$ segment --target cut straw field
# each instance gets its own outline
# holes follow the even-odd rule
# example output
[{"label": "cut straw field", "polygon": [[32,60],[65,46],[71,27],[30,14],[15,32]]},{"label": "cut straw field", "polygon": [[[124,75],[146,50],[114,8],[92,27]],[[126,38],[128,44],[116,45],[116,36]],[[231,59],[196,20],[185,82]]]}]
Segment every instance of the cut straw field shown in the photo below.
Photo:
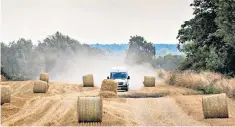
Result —
[{"label": "cut straw field", "polygon": [[[99,125],[115,126],[150,125],[203,125],[233,125],[235,122],[235,110],[231,107],[234,107],[235,101],[231,99],[228,99],[228,103],[229,119],[224,119],[220,118],[211,120],[203,118],[202,103],[202,98],[209,95],[194,95],[199,93],[198,92],[187,88],[167,85],[161,84],[163,85],[156,84],[156,87],[144,87],[139,90],[132,90],[128,92],[118,92],[119,98],[104,98],[103,100],[102,123],[78,123],[77,105],[78,97],[81,96],[98,96],[100,92],[100,88],[94,87],[82,87],[82,85],[74,84],[69,84],[50,81],[48,91],[45,93],[33,93],[33,89],[34,81],[27,81],[23,82],[1,82],[1,85],[9,85],[12,89],[11,102],[1,105],[1,125],[13,125],[18,126],[23,125],[32,126],[30,125],[49,126],[81,126],[94,125],[101,126]],[[143,97],[148,94],[165,95],[152,98],[122,98],[122,95],[139,95]]]}]

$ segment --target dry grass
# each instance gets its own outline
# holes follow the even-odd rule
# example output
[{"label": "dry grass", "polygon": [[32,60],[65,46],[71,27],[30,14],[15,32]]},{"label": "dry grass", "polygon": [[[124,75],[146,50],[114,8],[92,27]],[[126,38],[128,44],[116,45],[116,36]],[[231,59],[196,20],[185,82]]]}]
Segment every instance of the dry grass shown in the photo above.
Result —
[{"label": "dry grass", "polygon": [[166,74],[167,72],[162,69],[157,69],[156,72],[157,72],[157,76],[161,79],[163,79],[168,75]]},{"label": "dry grass", "polygon": [[200,75],[197,75],[193,73],[186,72],[184,73],[174,73],[170,74],[169,79],[166,80],[168,80],[168,84],[179,86],[185,87],[188,88],[197,88],[204,84],[203,80]]},{"label": "dry grass", "polygon": [[6,80],[5,76],[1,75],[1,81],[5,81]]},{"label": "dry grass", "polygon": [[102,98],[98,97],[78,97],[77,107],[78,109],[78,122],[102,122],[102,113],[103,115],[102,109],[103,107]]},{"label": "dry grass", "polygon": [[218,95],[213,95],[205,97],[204,96],[202,100],[202,104],[203,110],[204,118],[228,118],[229,116],[228,111],[228,107],[226,94],[220,94]]},{"label": "dry grass", "polygon": [[230,87],[229,86],[230,90],[229,88],[229,94],[227,94],[231,97],[235,98],[235,79],[231,79],[227,81],[229,82],[228,83]]},{"label": "dry grass", "polygon": [[183,72],[176,72],[166,73],[167,76],[166,76],[165,80],[167,84],[172,85],[184,87],[189,88],[196,90],[203,92],[201,93],[210,94],[225,93],[230,97],[235,97],[234,92],[233,92],[235,88],[235,79],[227,79],[220,74],[211,72],[205,72],[197,73],[193,71],[185,71]]},{"label": "dry grass", "polygon": [[235,89],[232,89],[230,93],[231,96],[235,98]]},{"label": "dry grass", "polygon": [[10,103],[11,99],[11,90],[10,86],[2,85],[1,86],[1,105],[5,103]]}]

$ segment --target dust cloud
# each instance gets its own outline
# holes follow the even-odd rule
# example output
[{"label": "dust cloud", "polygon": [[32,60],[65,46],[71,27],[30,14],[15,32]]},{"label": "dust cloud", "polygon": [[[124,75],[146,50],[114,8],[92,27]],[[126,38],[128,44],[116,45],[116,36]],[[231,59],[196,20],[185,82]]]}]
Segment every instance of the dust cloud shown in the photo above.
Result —
[{"label": "dust cloud", "polygon": [[123,55],[95,56],[82,55],[80,54],[81,55],[66,56],[58,58],[56,64],[53,68],[52,71],[49,72],[50,76],[50,80],[62,81],[63,82],[78,84],[82,84],[82,76],[86,75],[87,74],[93,74],[94,78],[95,86],[100,87],[101,87],[102,81],[108,77],[112,67],[120,66],[127,67],[130,78],[130,84],[129,89],[131,90],[135,90],[139,89],[144,86],[143,85],[144,76],[155,76],[156,78],[156,72],[149,64],[135,65],[129,65],[125,64],[124,60],[125,56]]}]

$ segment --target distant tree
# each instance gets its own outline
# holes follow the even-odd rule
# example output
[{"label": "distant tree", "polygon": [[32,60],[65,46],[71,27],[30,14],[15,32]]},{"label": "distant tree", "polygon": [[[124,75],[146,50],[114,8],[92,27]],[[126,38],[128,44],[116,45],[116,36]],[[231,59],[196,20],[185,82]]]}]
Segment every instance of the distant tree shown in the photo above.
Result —
[{"label": "distant tree", "polygon": [[156,54],[155,49],[155,48],[151,42],[147,42],[143,37],[139,36],[131,36],[130,40],[129,41],[129,47],[127,51],[127,55],[126,60],[128,63],[134,63],[138,64],[145,63],[151,63],[151,62],[155,55]]},{"label": "distant tree", "polygon": [[53,52],[55,52],[59,54],[59,53],[70,52],[70,53],[80,51],[83,49],[81,43],[76,40],[72,39],[68,36],[64,35],[59,32],[57,32],[53,35],[49,36],[45,39],[43,40],[43,44],[42,42],[40,43],[39,44],[37,48],[41,51],[54,50]]},{"label": "distant tree", "polygon": [[[104,53],[104,51],[96,48],[92,48],[88,45],[86,44],[82,44],[76,40],[73,39],[68,36],[64,35],[59,32],[57,32],[53,35],[49,36],[41,42],[38,44],[37,51],[39,51],[44,56],[45,66],[45,70],[43,71],[49,72],[52,70],[55,65],[57,61],[60,57],[68,58],[72,56],[70,55],[74,55],[81,54],[90,56],[103,55]],[[62,62],[66,62],[65,60]]]},{"label": "distant tree", "polygon": [[34,75],[34,74],[38,73],[38,69],[37,67],[38,63],[34,62],[37,61],[37,55],[34,51],[32,41],[21,38],[15,42],[16,41],[11,42],[8,46],[3,43],[1,43],[1,67],[1,71],[8,79],[15,80],[23,80],[32,78]]},{"label": "distant tree", "polygon": [[9,47],[2,42],[1,43],[1,75],[4,75],[7,79],[11,79],[10,78],[9,74],[10,72],[9,64],[8,63],[10,62],[10,58],[12,57],[9,57],[10,53]]},{"label": "distant tree", "polygon": [[172,71],[178,69],[181,63],[184,59],[184,56],[178,55],[166,54],[168,55],[160,56],[159,56],[155,58],[154,59],[152,64],[157,68],[163,68],[161,69]]}]

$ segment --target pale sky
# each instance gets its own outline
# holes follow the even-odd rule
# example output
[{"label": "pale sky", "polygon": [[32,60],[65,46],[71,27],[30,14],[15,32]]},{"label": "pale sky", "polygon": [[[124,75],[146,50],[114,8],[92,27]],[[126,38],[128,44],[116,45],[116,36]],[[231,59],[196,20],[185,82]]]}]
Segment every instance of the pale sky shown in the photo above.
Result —
[{"label": "pale sky", "polygon": [[35,45],[38,40],[42,40],[48,36],[53,34],[58,31],[75,39],[82,43],[90,43],[88,44],[100,43],[104,44],[111,43],[127,43],[130,37],[130,36],[139,35],[144,36],[146,40],[155,43],[177,43],[176,37],[181,25],[183,22],[192,18],[192,9],[189,5],[194,0],[1,0],[1,12],[0,41],[7,43],[10,41],[16,40],[22,37],[27,39],[31,39]]}]

